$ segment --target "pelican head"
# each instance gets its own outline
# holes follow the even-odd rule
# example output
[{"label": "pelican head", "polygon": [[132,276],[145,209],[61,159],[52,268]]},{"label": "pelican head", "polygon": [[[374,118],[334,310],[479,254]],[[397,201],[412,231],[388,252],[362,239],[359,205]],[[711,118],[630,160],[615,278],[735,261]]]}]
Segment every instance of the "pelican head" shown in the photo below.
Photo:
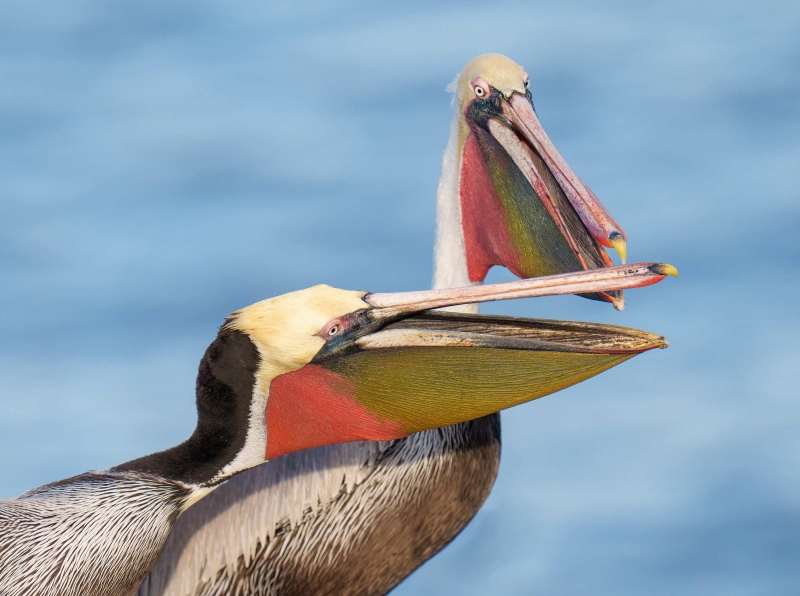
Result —
[{"label": "pelican head", "polygon": [[218,380],[235,387],[250,383],[246,439],[233,460],[223,470],[218,479],[279,455],[321,445],[358,440],[387,440],[405,437],[410,433],[469,420],[548,394],[593,376],[641,352],[667,344],[661,336],[614,326],[443,313],[423,313],[428,309],[493,300],[558,294],[595,292],[653,284],[674,271],[670,266],[651,263],[464,288],[386,294],[344,290],[322,285],[265,300],[235,312],[226,323],[205,357]]},{"label": "pelican head", "polygon": [[[470,282],[482,281],[491,266],[502,265],[523,278],[608,266],[612,264],[603,247],[615,248],[624,264],[626,257],[626,234],[593,193],[571,169],[542,128],[532,102],[530,77],[524,68],[503,55],[485,54],[471,60],[449,88],[455,95],[454,125],[451,134],[459,202],[467,269]],[[624,304],[621,293],[613,291],[586,296],[611,302],[620,310]]]}]

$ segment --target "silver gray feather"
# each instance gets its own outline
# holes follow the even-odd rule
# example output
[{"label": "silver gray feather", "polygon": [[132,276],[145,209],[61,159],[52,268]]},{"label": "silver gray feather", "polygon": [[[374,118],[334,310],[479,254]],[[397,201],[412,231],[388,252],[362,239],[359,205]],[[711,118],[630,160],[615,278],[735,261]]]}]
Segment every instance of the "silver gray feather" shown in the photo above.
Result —
[{"label": "silver gray feather", "polygon": [[130,472],[91,472],[34,489],[15,498],[0,501],[0,593],[4,596],[118,596],[134,593],[155,561],[172,526],[193,490],[189,486],[145,474]]}]

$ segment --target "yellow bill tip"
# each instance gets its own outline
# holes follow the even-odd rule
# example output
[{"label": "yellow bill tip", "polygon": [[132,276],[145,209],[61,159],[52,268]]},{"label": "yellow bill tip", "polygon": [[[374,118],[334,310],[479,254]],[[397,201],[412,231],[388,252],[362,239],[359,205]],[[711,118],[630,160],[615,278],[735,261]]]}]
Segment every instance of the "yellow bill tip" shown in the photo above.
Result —
[{"label": "yellow bill tip", "polygon": [[665,263],[661,263],[654,266],[651,270],[655,273],[662,275],[669,275],[673,276],[678,277],[678,270],[674,266]]},{"label": "yellow bill tip", "polygon": [[627,251],[627,247],[626,242],[623,236],[619,232],[615,232],[610,235],[609,240],[614,249],[618,252],[622,264],[626,264]]}]

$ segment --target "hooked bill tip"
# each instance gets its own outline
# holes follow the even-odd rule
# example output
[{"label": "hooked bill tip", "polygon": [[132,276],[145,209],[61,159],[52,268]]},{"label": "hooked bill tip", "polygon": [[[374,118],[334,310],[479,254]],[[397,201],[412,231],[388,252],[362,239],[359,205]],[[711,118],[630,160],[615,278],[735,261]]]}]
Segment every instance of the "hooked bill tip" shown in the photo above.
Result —
[{"label": "hooked bill tip", "polygon": [[621,259],[621,263],[626,264],[627,248],[626,241],[621,233],[617,232],[612,232],[609,236],[609,241],[613,247],[618,253]]},{"label": "hooked bill tip", "polygon": [[669,275],[673,276],[678,277],[678,270],[673,266],[669,264],[664,263],[660,263],[652,266],[650,268],[651,271],[659,275]]}]

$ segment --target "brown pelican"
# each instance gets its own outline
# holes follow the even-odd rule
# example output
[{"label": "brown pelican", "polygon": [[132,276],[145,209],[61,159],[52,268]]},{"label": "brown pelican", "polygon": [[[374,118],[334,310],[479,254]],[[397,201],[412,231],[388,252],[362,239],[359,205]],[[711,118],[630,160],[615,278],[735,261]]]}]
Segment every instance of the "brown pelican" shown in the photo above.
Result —
[{"label": "brown pelican", "polygon": [[[331,446],[284,457],[239,475],[179,519],[152,574],[142,587],[141,596],[200,594],[384,594],[444,546],[467,524],[488,496],[499,466],[500,445],[499,416],[492,416],[386,443],[366,442]],[[615,248],[625,262],[625,234],[591,191],[569,167],[541,127],[531,101],[529,77],[522,67],[500,55],[484,55],[471,60],[453,83],[454,114],[438,187],[434,288],[465,286],[481,282],[492,265],[503,265],[522,278],[612,265],[602,246]],[[583,295],[611,302],[618,310],[625,306],[621,292],[610,291]]]},{"label": "brown pelican", "polygon": [[594,375],[644,350],[666,346],[663,338],[648,333],[601,325],[545,324],[524,320],[415,314],[431,308],[471,302],[645,285],[658,281],[672,271],[668,265],[644,265],[473,288],[391,294],[374,294],[317,286],[259,302],[234,313],[221,328],[200,362],[196,388],[198,425],[189,439],[176,447],[97,472],[91,472],[34,489],[14,499],[0,501],[0,593],[4,595],[117,596],[134,593],[151,568],[175,520],[185,510],[231,476],[274,457],[310,447],[360,439],[387,440],[480,416],[544,395]]}]

